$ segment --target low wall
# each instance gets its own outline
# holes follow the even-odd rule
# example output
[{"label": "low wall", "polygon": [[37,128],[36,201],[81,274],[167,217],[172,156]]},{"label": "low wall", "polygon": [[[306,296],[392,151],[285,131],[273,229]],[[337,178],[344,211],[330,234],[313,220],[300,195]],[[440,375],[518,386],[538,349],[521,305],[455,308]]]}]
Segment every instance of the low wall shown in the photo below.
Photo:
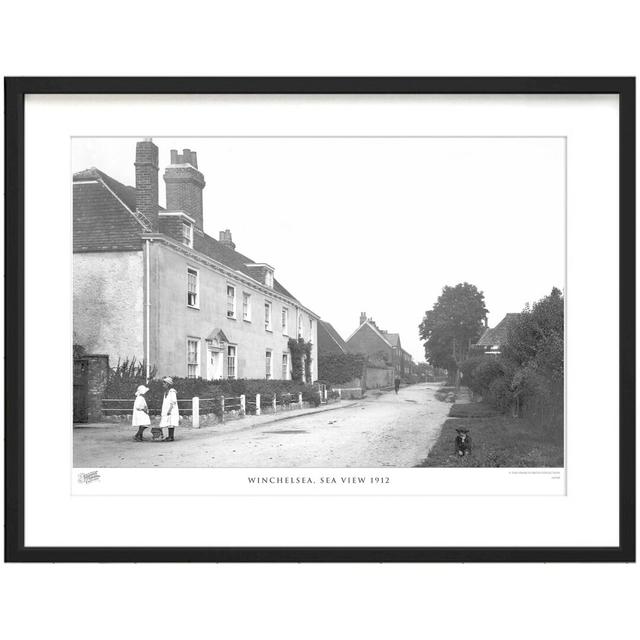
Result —
[{"label": "low wall", "polygon": [[394,382],[394,368],[386,368],[386,369],[367,367],[366,370],[366,389],[370,389],[383,388],[393,386]]}]

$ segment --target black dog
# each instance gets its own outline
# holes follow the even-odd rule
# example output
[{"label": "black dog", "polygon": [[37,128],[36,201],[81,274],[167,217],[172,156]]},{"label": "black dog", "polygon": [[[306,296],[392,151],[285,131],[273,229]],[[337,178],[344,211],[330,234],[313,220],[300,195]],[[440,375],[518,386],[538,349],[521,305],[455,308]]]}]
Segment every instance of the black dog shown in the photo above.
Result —
[{"label": "black dog", "polygon": [[457,434],[455,440],[455,448],[457,456],[463,456],[467,455],[471,453],[471,448],[472,444],[470,436],[468,434],[468,429],[462,428],[457,428],[456,430]]}]

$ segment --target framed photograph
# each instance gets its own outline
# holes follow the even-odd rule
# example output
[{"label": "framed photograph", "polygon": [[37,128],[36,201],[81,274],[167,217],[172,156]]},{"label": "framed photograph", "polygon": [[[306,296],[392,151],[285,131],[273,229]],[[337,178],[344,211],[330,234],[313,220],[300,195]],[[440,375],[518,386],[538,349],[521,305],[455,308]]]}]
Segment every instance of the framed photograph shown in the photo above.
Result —
[{"label": "framed photograph", "polygon": [[506,562],[635,561],[635,80],[631,78],[6,78],[5,82],[6,372],[6,560],[16,562]]}]

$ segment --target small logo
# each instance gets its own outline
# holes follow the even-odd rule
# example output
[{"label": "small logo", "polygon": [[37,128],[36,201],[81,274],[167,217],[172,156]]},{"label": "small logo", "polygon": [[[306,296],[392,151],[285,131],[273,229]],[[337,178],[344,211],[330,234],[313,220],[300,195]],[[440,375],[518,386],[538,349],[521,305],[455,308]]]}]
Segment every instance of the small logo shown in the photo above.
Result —
[{"label": "small logo", "polygon": [[98,471],[90,471],[92,472],[80,473],[78,475],[78,482],[81,483],[88,484],[95,481],[98,481],[100,478]]}]

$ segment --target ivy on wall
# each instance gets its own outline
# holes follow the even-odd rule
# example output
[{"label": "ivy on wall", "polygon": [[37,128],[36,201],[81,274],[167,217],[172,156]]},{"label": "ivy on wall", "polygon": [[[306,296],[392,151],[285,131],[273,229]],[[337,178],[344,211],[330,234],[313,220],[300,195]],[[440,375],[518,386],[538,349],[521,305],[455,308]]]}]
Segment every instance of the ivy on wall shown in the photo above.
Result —
[{"label": "ivy on wall", "polygon": [[301,337],[297,339],[292,338],[288,340],[288,345],[291,356],[292,380],[298,382],[311,381],[311,366],[312,360],[311,356],[312,348],[312,343],[306,341]]}]

